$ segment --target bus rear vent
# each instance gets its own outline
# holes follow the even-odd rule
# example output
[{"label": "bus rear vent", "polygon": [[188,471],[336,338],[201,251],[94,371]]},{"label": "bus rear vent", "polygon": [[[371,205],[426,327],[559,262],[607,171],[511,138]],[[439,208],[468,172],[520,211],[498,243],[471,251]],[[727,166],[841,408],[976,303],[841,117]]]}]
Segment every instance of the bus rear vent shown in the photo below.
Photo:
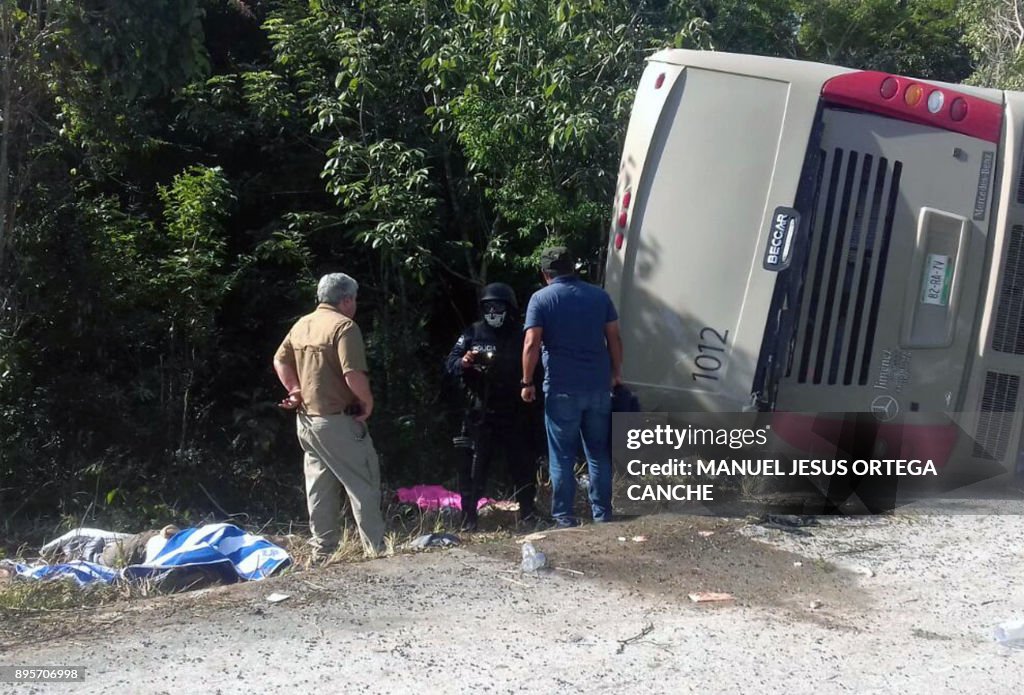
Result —
[{"label": "bus rear vent", "polygon": [[981,405],[973,453],[974,457],[989,460],[1001,460],[1007,451],[1017,403],[1020,380],[1019,376],[990,371],[986,375],[985,387]]},{"label": "bus rear vent", "polygon": [[1024,332],[1021,321],[1024,310],[1024,226],[1016,225],[1012,227],[998,300],[992,343],[993,350],[1015,354],[1024,354]]},{"label": "bus rear vent", "polygon": [[822,154],[819,191],[811,224],[811,247],[807,256],[805,279],[799,302],[795,351],[787,376],[796,376],[798,383],[860,385],[867,384],[879,314],[893,222],[899,191],[902,162],[838,148]]},{"label": "bus rear vent", "polygon": [[[1017,203],[1024,203],[1024,160],[1022,160],[1021,168],[1019,173],[1016,199]],[[1024,157],[1024,147],[1022,147],[1021,153]]]}]

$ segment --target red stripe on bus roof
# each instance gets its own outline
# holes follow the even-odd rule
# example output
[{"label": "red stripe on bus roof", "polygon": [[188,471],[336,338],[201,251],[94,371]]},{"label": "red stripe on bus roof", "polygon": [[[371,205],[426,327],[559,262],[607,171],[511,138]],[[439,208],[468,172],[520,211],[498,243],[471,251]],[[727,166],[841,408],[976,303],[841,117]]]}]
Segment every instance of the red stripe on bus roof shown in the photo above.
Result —
[{"label": "red stripe on bus roof", "polygon": [[[1003,109],[1001,105],[945,87],[940,87],[909,78],[875,71],[859,71],[833,77],[824,84],[821,97],[827,102],[855,108],[890,117],[944,129],[996,143],[1000,143],[1002,128]],[[904,97],[907,87],[917,84],[924,88],[924,95],[916,105],[912,106],[905,102]],[[954,121],[950,115],[951,105],[958,98],[964,100],[968,107],[966,116],[961,121]],[[930,113],[927,106],[929,94],[937,90],[943,93],[945,102],[937,113]],[[887,99],[881,95],[881,86],[884,80],[890,77],[898,81],[898,87],[894,95]]]}]

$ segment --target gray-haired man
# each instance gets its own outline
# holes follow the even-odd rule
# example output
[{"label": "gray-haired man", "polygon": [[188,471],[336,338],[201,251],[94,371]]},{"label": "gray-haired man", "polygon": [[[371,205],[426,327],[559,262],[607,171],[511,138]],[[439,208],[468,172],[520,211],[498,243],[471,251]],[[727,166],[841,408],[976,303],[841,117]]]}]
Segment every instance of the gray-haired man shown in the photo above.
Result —
[{"label": "gray-haired man", "polygon": [[322,557],[330,554],[339,542],[341,486],[347,493],[365,550],[372,555],[383,551],[384,523],[380,507],[380,478],[378,458],[366,425],[374,407],[361,331],[354,321],[358,283],[343,272],[322,276],[317,289],[318,306],[315,311],[298,319],[273,357],[275,370],[288,395],[280,406],[297,412],[297,434],[304,453],[305,478],[312,539],[316,554]]}]

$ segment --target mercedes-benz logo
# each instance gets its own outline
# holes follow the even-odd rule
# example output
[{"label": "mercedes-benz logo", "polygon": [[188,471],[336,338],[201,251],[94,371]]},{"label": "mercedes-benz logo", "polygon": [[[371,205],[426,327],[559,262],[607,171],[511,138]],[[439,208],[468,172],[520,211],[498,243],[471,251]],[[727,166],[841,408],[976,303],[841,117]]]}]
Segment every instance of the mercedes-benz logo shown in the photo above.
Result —
[{"label": "mercedes-benz logo", "polygon": [[897,416],[899,412],[899,405],[897,400],[891,395],[880,395],[873,400],[870,407],[872,413],[876,419],[883,422],[891,420]]}]

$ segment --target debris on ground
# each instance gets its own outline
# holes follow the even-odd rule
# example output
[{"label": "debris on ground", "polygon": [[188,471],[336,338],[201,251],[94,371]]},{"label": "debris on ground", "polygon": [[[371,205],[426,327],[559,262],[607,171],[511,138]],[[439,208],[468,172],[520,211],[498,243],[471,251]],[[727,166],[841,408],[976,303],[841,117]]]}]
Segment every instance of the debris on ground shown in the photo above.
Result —
[{"label": "debris on ground", "polygon": [[407,547],[418,550],[425,550],[432,547],[438,547],[445,548],[457,546],[461,543],[460,538],[452,534],[444,533],[430,533],[419,536],[408,543]]},{"label": "debris on ground", "polygon": [[1015,648],[1024,649],[1024,620],[1014,620],[998,625],[995,629],[994,636],[997,641],[1005,646]]},{"label": "debris on ground", "polygon": [[845,563],[836,563],[838,567],[840,567],[851,572],[871,578],[875,576],[875,572],[868,566]]},{"label": "debris on ground", "polygon": [[695,603],[718,602],[729,601],[735,599],[732,594],[721,592],[698,592],[688,594],[689,599]]},{"label": "debris on ground", "polygon": [[540,540],[547,538],[547,534],[538,532],[534,533],[531,533],[516,541],[516,542],[520,544],[531,541]]},{"label": "debris on ground", "polygon": [[716,532],[712,531],[709,531],[705,530],[703,531],[698,531],[698,536],[703,537],[708,537],[712,536]]},{"label": "debris on ground", "polygon": [[820,609],[823,605],[822,601],[816,600],[812,600],[809,604],[809,608],[812,610]]},{"label": "debris on ground", "polygon": [[553,567],[554,570],[559,571],[566,572],[574,575],[583,576],[585,575],[585,572],[573,569],[560,567]]},{"label": "debris on ground", "polygon": [[803,530],[807,527],[820,525],[815,516],[805,515],[794,515],[768,514],[755,523],[764,527],[778,530],[795,535],[804,536],[811,536],[810,532]]},{"label": "debris on ground", "polygon": [[276,604],[286,600],[290,598],[291,596],[287,594],[279,593],[273,593],[266,597],[267,602]]},{"label": "debris on ground", "polygon": [[919,628],[912,628],[911,633],[915,638],[937,641],[943,641],[948,642],[954,640],[950,636]]},{"label": "debris on ground", "polygon": [[491,504],[489,505],[496,510],[510,512],[515,512],[519,511],[519,503],[514,500],[490,500]]},{"label": "debris on ground", "polygon": [[547,565],[547,558],[545,554],[539,550],[530,542],[525,542],[522,546],[522,556],[521,569],[525,572],[535,572],[543,568]]},{"label": "debris on ground", "polygon": [[647,542],[649,539],[649,537],[645,535],[636,535],[632,537],[632,541],[638,543]]},{"label": "debris on ground", "polygon": [[624,640],[616,640],[619,642],[619,646],[616,651],[616,654],[622,654],[624,651],[626,646],[631,643],[639,640],[651,633],[654,629],[653,623],[647,623],[638,634]]}]

